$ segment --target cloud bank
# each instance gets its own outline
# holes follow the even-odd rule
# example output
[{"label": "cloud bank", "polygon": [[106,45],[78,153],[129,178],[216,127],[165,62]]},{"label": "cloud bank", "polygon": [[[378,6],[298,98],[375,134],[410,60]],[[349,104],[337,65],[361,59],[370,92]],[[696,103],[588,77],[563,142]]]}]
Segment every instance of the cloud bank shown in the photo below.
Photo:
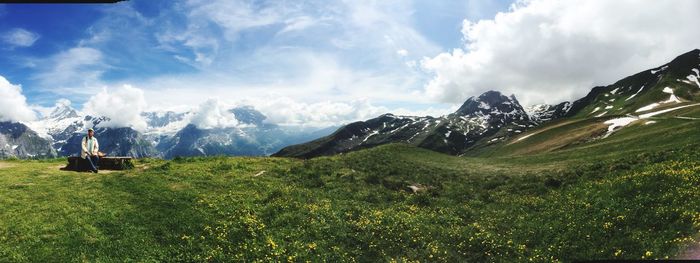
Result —
[{"label": "cloud bank", "polygon": [[233,113],[229,111],[232,107],[226,106],[217,99],[210,99],[199,105],[199,106],[194,112],[189,122],[201,129],[223,128],[234,127],[239,124]]},{"label": "cloud bank", "polygon": [[26,103],[26,97],[22,94],[22,90],[20,86],[11,84],[9,81],[2,76],[0,76],[0,121],[7,121],[18,122],[31,121],[37,118],[35,114]]},{"label": "cloud bank", "polygon": [[267,121],[278,124],[296,126],[324,127],[342,124],[350,122],[378,116],[387,112],[387,108],[374,106],[366,100],[356,100],[345,102],[328,101],[308,103],[296,101],[290,98],[282,97],[269,100],[246,101],[268,117]]},{"label": "cloud bank", "polygon": [[92,96],[84,105],[83,111],[94,116],[103,116],[109,118],[110,120],[101,124],[104,127],[131,127],[138,131],[146,131],[147,125],[141,114],[146,107],[146,101],[142,90],[129,85],[125,85],[120,87],[107,89],[106,87],[100,92]]},{"label": "cloud bank", "polygon": [[700,37],[698,33],[700,1],[677,1],[665,0],[641,2],[637,1],[577,0],[568,1],[546,0],[528,0],[515,3],[508,12],[500,13],[493,19],[473,22],[464,20],[462,30],[465,46],[423,60],[421,66],[435,75],[426,85],[424,91],[429,97],[437,101],[457,103],[470,96],[477,95],[488,90],[497,90],[515,94],[524,103],[555,103],[565,100],[575,99],[586,94],[593,86],[609,84],[623,77],[664,63],[678,55],[699,47]]}]

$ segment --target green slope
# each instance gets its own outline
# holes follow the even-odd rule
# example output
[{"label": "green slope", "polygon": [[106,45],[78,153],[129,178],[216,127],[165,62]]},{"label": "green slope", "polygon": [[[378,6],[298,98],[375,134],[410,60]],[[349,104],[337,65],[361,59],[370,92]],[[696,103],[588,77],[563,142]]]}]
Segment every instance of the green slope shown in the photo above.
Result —
[{"label": "green slope", "polygon": [[608,86],[594,88],[587,96],[575,102],[569,116],[578,117],[599,117],[634,113],[638,110],[653,103],[659,103],[663,106],[671,106],[675,103],[661,103],[670,99],[670,93],[666,88],[670,89],[679,101],[686,102],[700,101],[700,86],[694,81],[690,81],[692,77],[699,78],[698,68],[700,70],[700,50],[696,49],[679,56],[668,63],[653,69],[646,70],[620,80]]},{"label": "green slope", "polygon": [[[505,262],[534,260],[544,262],[599,258],[661,258],[675,255],[700,231],[700,163],[696,144],[670,151],[651,151],[613,156],[602,154],[579,160],[560,160],[552,155],[489,158],[449,156],[406,145],[393,144],[331,157],[322,157],[305,161],[281,158],[188,158],[169,161],[144,159],[131,171],[94,174],[58,171],[64,160],[36,161],[4,161],[0,165],[0,261],[25,262],[50,261],[330,261],[386,261],[397,260],[479,262],[490,261]],[[428,189],[414,194],[408,190],[411,185]]]},{"label": "green slope", "polygon": [[[471,156],[492,157],[526,155],[543,155],[549,159],[564,160],[574,158],[582,160],[597,156],[616,156],[653,150],[672,149],[695,143],[700,141],[700,105],[672,111],[636,121],[624,127],[617,129],[608,138],[603,138],[611,125],[604,123],[609,120],[624,117],[625,115],[612,116],[593,118],[573,118],[559,120],[537,128],[506,142],[495,143],[483,148],[467,153]],[[682,103],[673,106],[694,105],[694,103]],[[654,122],[647,124],[648,120]]]}]

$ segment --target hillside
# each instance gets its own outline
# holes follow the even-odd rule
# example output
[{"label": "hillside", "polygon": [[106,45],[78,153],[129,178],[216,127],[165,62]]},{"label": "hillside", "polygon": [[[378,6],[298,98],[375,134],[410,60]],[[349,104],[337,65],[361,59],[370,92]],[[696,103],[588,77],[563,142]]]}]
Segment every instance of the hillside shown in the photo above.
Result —
[{"label": "hillside", "polygon": [[56,156],[56,152],[51,146],[50,141],[40,137],[39,135],[24,124],[11,122],[0,122],[0,159],[19,156],[34,158],[48,158]]},{"label": "hillside", "polygon": [[[535,105],[523,108],[513,95],[507,97],[496,91],[489,91],[477,97],[470,98],[454,113],[440,117],[412,117],[387,114],[369,120],[352,123],[340,128],[333,134],[306,143],[285,147],[273,156],[307,158],[346,152],[389,143],[407,143],[435,151],[456,155],[476,155],[493,148],[518,148],[512,144],[522,145],[519,141],[545,131],[539,139],[545,142],[533,148],[511,152],[504,149],[503,154],[515,154],[557,150],[571,145],[598,142],[609,137],[617,130],[630,125],[656,123],[657,115],[684,110],[697,106],[700,100],[700,49],[695,49],[679,56],[668,63],[653,69],[646,70],[620,80],[608,86],[595,87],[584,97],[573,102],[564,102],[554,105]],[[692,116],[679,116],[691,122]],[[667,126],[663,123],[651,126]]]},{"label": "hillside", "polygon": [[651,149],[673,149],[700,141],[700,103],[680,103],[672,108],[659,110],[644,114],[588,118],[575,118],[558,120],[530,131],[503,143],[495,143],[467,153],[467,155],[484,157],[495,156],[514,156],[527,154],[546,153],[559,158],[580,158],[593,154],[598,154],[610,151],[617,153],[630,151],[634,152],[645,151]]},{"label": "hillside", "polygon": [[0,217],[0,261],[25,262],[48,261],[195,261],[364,261],[389,260],[472,262],[515,260],[545,262],[601,258],[633,259],[674,257],[693,241],[700,228],[699,157],[696,144],[663,151],[652,149],[635,153],[602,149],[583,158],[562,158],[546,154],[497,158],[455,157],[401,144],[391,144],[332,157],[317,158],[305,161],[283,158],[209,157],[177,158],[173,160],[140,159],[135,170],[94,174],[59,171],[65,160],[0,161]]}]

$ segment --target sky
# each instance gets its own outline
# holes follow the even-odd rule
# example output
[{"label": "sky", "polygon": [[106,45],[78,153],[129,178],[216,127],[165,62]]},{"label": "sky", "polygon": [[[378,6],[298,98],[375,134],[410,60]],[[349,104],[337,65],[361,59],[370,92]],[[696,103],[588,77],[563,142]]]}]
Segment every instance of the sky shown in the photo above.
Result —
[{"label": "sky", "polygon": [[238,105],[251,105],[265,114],[272,122],[293,125],[329,126],[374,117],[384,113],[437,116],[450,113],[468,98],[492,89],[515,95],[522,104],[555,103],[580,98],[596,85],[605,85],[632,74],[667,62],[676,56],[699,47],[700,1],[686,0],[633,1],[581,0],[560,1],[552,0],[465,0],[455,1],[399,0],[370,1],[366,0],[271,1],[253,0],[177,0],[169,1],[131,0],[115,4],[87,5],[0,5],[0,120],[32,121],[49,111],[55,104],[70,105],[87,113],[108,116],[119,126],[143,127],[139,111],[190,110],[214,114],[205,119],[227,126],[230,122],[220,116],[223,109]]}]

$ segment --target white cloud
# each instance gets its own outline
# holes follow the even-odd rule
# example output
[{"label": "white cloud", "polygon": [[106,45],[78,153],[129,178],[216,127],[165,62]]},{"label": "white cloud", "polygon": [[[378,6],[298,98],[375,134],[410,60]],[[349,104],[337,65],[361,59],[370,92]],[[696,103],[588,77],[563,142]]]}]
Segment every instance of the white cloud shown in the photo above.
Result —
[{"label": "white cloud", "polygon": [[347,14],[338,18],[341,30],[340,37],[334,39],[334,43],[339,43],[342,48],[366,48],[369,52],[376,53],[389,57],[394,57],[396,50],[402,49],[411,50],[412,54],[419,57],[435,54],[442,49],[415,29],[413,25],[417,22],[413,20],[415,11],[413,1],[401,0],[374,1],[370,0],[343,1],[342,12]]},{"label": "white cloud", "polygon": [[[315,107],[316,110],[300,110],[300,113],[278,118],[285,123],[342,123],[397,110],[379,107],[364,107],[354,101],[364,101],[370,105],[396,105],[403,103],[427,102],[427,96],[418,96],[427,75],[414,65],[421,56],[436,54],[441,49],[414,29],[414,3],[410,0],[370,1],[333,1],[329,2],[295,1],[184,0],[157,16],[142,17],[132,8],[107,12],[105,18],[87,29],[91,36],[79,42],[78,47],[60,53],[47,60],[34,62],[43,73],[38,76],[42,85],[61,95],[89,95],[73,100],[79,103],[96,92],[95,87],[136,83],[143,89],[149,107],[164,109],[174,107],[196,109],[200,103],[215,95],[222,102],[236,102],[244,98],[251,100],[264,100],[269,97],[288,98],[290,107]],[[145,62],[167,64],[160,72],[143,76],[135,75],[114,81],[102,79],[105,72],[113,69],[120,70],[133,61],[120,50],[108,49],[129,40],[136,54],[148,54]],[[181,67],[180,62],[197,68],[189,72],[167,73],[169,66]],[[348,114],[345,109],[362,109],[373,114]],[[321,109],[335,116],[324,119],[309,114],[321,115]],[[157,55],[163,53],[172,61],[162,61]],[[78,59],[68,59],[73,52]],[[346,46],[341,47],[334,44],[343,42]],[[206,117],[200,124],[207,125]]]},{"label": "white cloud", "polygon": [[408,55],[408,51],[405,49],[400,49],[396,52],[400,57],[404,57]]},{"label": "white cloud", "polygon": [[57,100],[55,106],[58,107],[67,107],[71,105],[72,103],[71,101],[65,98],[61,98]]},{"label": "white cloud", "polygon": [[0,121],[4,121],[23,122],[35,120],[36,115],[27,104],[27,98],[22,93],[22,86],[12,84],[4,77],[0,75],[0,94],[3,94],[0,97]]},{"label": "white cloud", "polygon": [[177,55],[177,59],[196,67],[207,67],[214,63],[220,55],[220,49],[238,40],[240,33],[247,30],[273,25],[286,24],[288,31],[299,30],[310,26],[312,22],[310,18],[298,15],[296,7],[292,4],[286,5],[274,2],[257,4],[247,0],[188,0],[179,6],[186,19],[186,27],[179,27],[166,25],[161,32],[156,33],[156,37],[163,49],[181,52],[180,46],[190,49],[193,54]]},{"label": "white cloud", "polygon": [[24,122],[33,120],[37,117],[35,114],[26,103],[26,98],[22,93],[21,86],[12,84],[2,76],[0,76],[0,121]]},{"label": "white cloud", "polygon": [[[344,101],[335,101],[327,100],[318,102],[302,101],[281,95],[272,95],[266,94],[262,96],[247,96],[237,99],[218,99],[208,99],[199,105],[193,108],[174,102],[169,104],[178,106],[170,107],[159,105],[150,107],[146,111],[159,111],[192,112],[186,117],[187,122],[202,128],[240,127],[241,125],[228,110],[238,106],[251,106],[262,113],[267,117],[266,122],[286,126],[325,127],[346,124],[352,122],[370,119],[385,113],[393,113],[399,115],[422,116],[441,116],[453,112],[457,107],[431,107],[415,109],[409,109],[401,107],[396,108],[376,105],[365,99],[355,99]],[[179,92],[177,97],[186,97],[191,101],[195,101],[200,98],[193,94],[187,95]],[[205,94],[217,93],[216,91],[208,90]]]},{"label": "white cloud", "polygon": [[449,107],[441,108],[429,107],[426,109],[415,110],[403,108],[392,108],[372,104],[369,100],[361,99],[346,101],[300,102],[290,98],[282,97],[278,97],[273,99],[266,99],[246,100],[238,102],[238,104],[247,105],[253,105],[258,110],[268,117],[266,121],[282,125],[297,126],[320,127],[325,127],[346,124],[357,121],[362,121],[373,118],[386,113],[392,113],[397,115],[418,116],[431,116],[436,117],[448,114],[456,110],[456,107]]},{"label": "white cloud", "polygon": [[143,90],[127,85],[119,87],[107,89],[106,87],[100,92],[91,97],[84,105],[83,111],[93,116],[104,116],[111,120],[100,125],[104,127],[131,127],[138,131],[145,131],[147,124],[140,114],[146,107],[146,102]]},{"label": "white cloud", "polygon": [[286,24],[284,28],[277,33],[280,34],[296,31],[300,31],[310,27],[317,23],[316,22],[313,17],[303,15],[303,16],[294,17],[286,20],[285,23]]},{"label": "white cloud", "polygon": [[57,100],[53,106],[47,107],[40,105],[33,104],[28,106],[35,112],[38,113],[39,118],[42,118],[49,117],[53,111],[57,108],[62,107],[66,107],[71,106],[72,102],[69,100],[65,98],[61,98]]},{"label": "white cloud", "polygon": [[75,47],[56,54],[46,59],[33,63],[40,66],[41,72],[35,76],[42,84],[42,86],[53,92],[64,94],[68,93],[77,94],[89,94],[93,92],[90,88],[101,85],[101,77],[104,71],[107,66],[103,63],[103,56],[102,52],[96,49],[87,47]]},{"label": "white cloud", "polygon": [[210,99],[199,105],[199,106],[194,112],[189,122],[202,129],[221,128],[235,127],[239,124],[235,117],[235,115],[229,111],[233,107],[223,104],[219,99]]},{"label": "white cloud", "polygon": [[268,117],[266,121],[282,125],[319,127],[323,127],[342,124],[374,117],[387,112],[388,108],[374,106],[366,100],[355,100],[347,102],[337,102],[329,101],[309,103],[301,102],[288,98],[277,98],[269,100],[248,100],[245,104],[251,104]]},{"label": "white cloud", "polygon": [[[276,63],[262,63],[254,66],[256,70],[247,74],[245,80],[234,74],[223,75],[210,72],[201,74],[160,76],[138,84],[142,87],[147,87],[145,91],[150,106],[164,108],[174,105],[194,105],[209,98],[214,94],[223,101],[235,101],[242,98],[287,97],[301,102],[334,101],[347,101],[365,99],[377,103],[388,101],[398,101],[409,102],[424,101],[424,97],[416,96],[411,93],[422,84],[417,76],[408,77],[398,72],[378,72],[367,69],[354,69],[344,64],[334,55],[309,52],[302,49],[289,49],[282,51],[271,49],[259,51],[258,56],[266,57]],[[278,68],[286,68],[282,72]]]},{"label": "white cloud", "polygon": [[29,47],[33,45],[40,37],[39,35],[33,32],[20,28],[15,28],[5,33],[5,34],[2,38],[4,42],[10,45],[17,47]]},{"label": "white cloud", "polygon": [[191,0],[187,2],[188,6],[191,10],[188,15],[192,19],[198,20],[203,19],[207,21],[212,21],[225,29],[226,37],[230,40],[234,40],[238,38],[238,33],[247,29],[269,25],[281,22],[282,18],[293,8],[283,8],[286,6],[280,6],[273,3],[256,4],[251,1],[237,0]]},{"label": "white cloud", "polygon": [[[425,93],[435,100],[457,103],[468,97],[491,89],[515,94],[524,104],[545,102],[552,103],[574,99],[584,95],[595,85],[605,85],[642,70],[660,65],[683,53],[699,47],[700,35],[696,33],[700,18],[697,12],[700,8],[700,1],[676,1],[666,0],[641,2],[629,0],[614,1],[600,0],[581,0],[567,1],[545,0],[520,1],[507,12],[497,14],[494,19],[475,22],[465,21],[462,30],[466,46],[422,60],[422,68],[435,74],[425,88]],[[667,15],[659,15],[659,10],[663,10]]]}]

